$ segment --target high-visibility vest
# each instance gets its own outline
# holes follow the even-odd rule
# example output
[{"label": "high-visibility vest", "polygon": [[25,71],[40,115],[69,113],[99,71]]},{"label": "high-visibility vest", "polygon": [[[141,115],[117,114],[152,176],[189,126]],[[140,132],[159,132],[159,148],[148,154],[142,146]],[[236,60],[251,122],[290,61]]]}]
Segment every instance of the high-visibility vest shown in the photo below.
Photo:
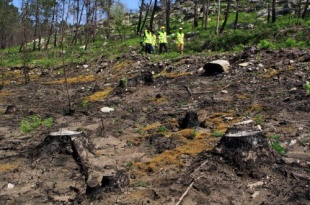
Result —
[{"label": "high-visibility vest", "polygon": [[178,33],[180,32],[176,33],[176,44],[184,44],[184,33]]},{"label": "high-visibility vest", "polygon": [[150,34],[152,35],[152,43],[151,43],[154,47],[156,44],[156,39],[157,41],[156,37],[156,34],[152,34],[154,35]]},{"label": "high-visibility vest", "polygon": [[144,43],[146,43],[151,44],[152,40],[152,36],[151,33],[146,30],[145,29],[144,36]]},{"label": "high-visibility vest", "polygon": [[165,31],[161,32],[163,31],[159,31],[159,43],[167,43],[167,36]]}]

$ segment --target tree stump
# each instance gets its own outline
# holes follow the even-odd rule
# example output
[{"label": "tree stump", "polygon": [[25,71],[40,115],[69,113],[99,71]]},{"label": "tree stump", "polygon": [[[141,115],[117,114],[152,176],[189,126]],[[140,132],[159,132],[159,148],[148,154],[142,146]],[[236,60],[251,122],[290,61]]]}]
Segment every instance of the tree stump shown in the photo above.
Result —
[{"label": "tree stump", "polygon": [[224,158],[227,162],[231,163],[236,167],[242,170],[252,170],[259,167],[263,163],[267,163],[269,164],[276,161],[277,158],[274,151],[269,146],[268,140],[264,134],[259,130],[245,130],[241,128],[229,128],[221,139],[219,143],[212,152],[214,154],[219,155]]},{"label": "tree stump", "polygon": [[180,120],[180,124],[179,122],[181,128],[185,129],[187,128],[191,128],[199,126],[198,116],[196,112],[190,111],[191,112],[187,112],[184,118]]}]

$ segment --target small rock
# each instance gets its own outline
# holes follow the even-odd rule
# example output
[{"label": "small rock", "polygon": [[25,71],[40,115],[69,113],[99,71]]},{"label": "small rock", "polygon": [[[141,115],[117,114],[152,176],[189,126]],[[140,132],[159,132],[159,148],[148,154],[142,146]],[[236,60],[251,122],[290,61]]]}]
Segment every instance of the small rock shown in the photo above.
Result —
[{"label": "small rock", "polygon": [[297,140],[294,139],[293,141],[292,139],[289,145],[290,146],[294,146],[292,145],[296,144]]},{"label": "small rock", "polygon": [[247,187],[249,187],[251,190],[253,187],[262,186],[264,183],[261,181],[256,182],[251,184],[248,184]]},{"label": "small rock", "polygon": [[259,195],[259,191],[256,191],[250,196],[254,199],[255,198]]},{"label": "small rock", "polygon": [[260,63],[258,65],[259,68],[264,68],[264,65]]},{"label": "small rock", "polygon": [[226,90],[222,90],[221,93],[226,94],[229,92]]},{"label": "small rock", "polygon": [[14,184],[10,183],[8,183],[8,187],[7,185],[8,189],[13,189],[14,188]]},{"label": "small rock", "polygon": [[244,67],[248,66],[249,64],[249,62],[247,62],[239,64],[239,66]]},{"label": "small rock", "polygon": [[115,110],[113,109],[115,108],[106,107],[104,107],[99,110],[104,113],[108,113]]}]

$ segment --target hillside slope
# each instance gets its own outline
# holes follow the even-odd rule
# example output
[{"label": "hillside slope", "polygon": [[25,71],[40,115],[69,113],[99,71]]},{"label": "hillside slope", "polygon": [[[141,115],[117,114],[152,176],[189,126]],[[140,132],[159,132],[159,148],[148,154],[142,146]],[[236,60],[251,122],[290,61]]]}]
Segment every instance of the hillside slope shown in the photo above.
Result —
[{"label": "hillside slope", "polygon": [[[152,62],[150,57],[133,54],[124,55],[112,61],[105,55],[92,64],[71,64],[66,66],[65,73],[62,67],[50,73],[43,72],[39,69],[30,70],[30,83],[24,86],[21,71],[17,70],[8,71],[14,80],[7,82],[0,93],[1,113],[0,204],[176,204],[197,205],[208,204],[309,204],[310,149],[310,102],[304,84],[310,77],[309,50],[281,50],[277,51],[261,50],[251,46],[240,53],[203,57],[196,55],[184,56],[171,60]],[[229,127],[251,119],[251,127],[260,127],[269,141],[282,155],[273,150],[270,159],[275,155],[277,160],[266,161],[259,170],[242,170],[234,164],[212,154],[212,150]],[[42,125],[27,134],[21,130],[22,120],[30,116],[39,116],[43,119],[53,118],[54,122],[50,129]],[[218,58],[230,61],[229,72],[206,76],[203,67],[207,63]],[[186,114],[198,117],[193,126],[183,126]],[[72,135],[57,136],[57,131],[65,130],[78,132]],[[100,110],[106,106],[112,111],[105,113]],[[67,74],[67,87],[64,81],[64,74]]]}]

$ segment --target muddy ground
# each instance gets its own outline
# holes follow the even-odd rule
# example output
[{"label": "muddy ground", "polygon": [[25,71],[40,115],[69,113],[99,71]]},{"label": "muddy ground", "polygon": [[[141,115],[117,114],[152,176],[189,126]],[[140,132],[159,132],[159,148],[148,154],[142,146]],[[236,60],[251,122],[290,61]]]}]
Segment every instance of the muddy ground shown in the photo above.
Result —
[{"label": "muddy ground", "polygon": [[[186,205],[221,204],[310,204],[310,102],[304,84],[306,80],[310,81],[310,61],[309,50],[290,50],[268,51],[250,47],[240,53],[211,56],[196,55],[190,56],[185,55],[173,60],[154,62],[147,56],[142,56],[134,52],[121,56],[115,60],[110,60],[106,55],[95,61],[69,65],[48,70],[39,67],[31,68],[29,73],[30,81],[25,86],[21,68],[5,68],[5,77],[4,86],[0,92],[1,111],[0,132],[0,204],[136,204],[182,204]],[[262,155],[251,164],[235,161],[214,152],[215,148],[226,130],[241,122],[249,122],[252,128],[261,129],[269,144]],[[203,65],[218,58],[230,61],[230,69],[225,73],[206,75]],[[32,116],[39,116],[43,120],[53,118],[52,127],[42,125],[27,133],[21,129],[22,121]],[[58,131],[76,131],[63,136],[57,136]],[[105,107],[113,110],[105,113],[100,110]],[[67,75],[67,86],[63,81]],[[271,145],[278,148],[278,153]],[[186,113],[190,118],[187,122]]]}]

